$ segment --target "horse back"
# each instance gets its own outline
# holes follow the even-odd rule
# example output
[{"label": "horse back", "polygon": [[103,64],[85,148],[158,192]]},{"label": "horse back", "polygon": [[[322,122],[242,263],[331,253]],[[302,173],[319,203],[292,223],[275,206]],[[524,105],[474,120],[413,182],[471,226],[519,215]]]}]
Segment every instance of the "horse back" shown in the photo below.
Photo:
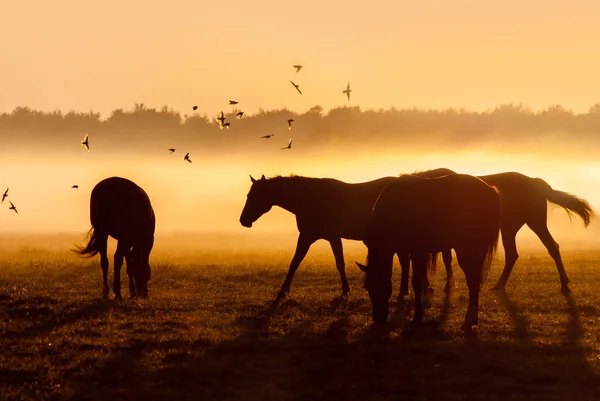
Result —
[{"label": "horse back", "polygon": [[497,236],[500,222],[500,202],[498,192],[477,177],[463,174],[456,174],[437,178],[426,179],[410,175],[402,176],[390,183],[381,194],[374,208],[372,217],[368,228],[367,241],[384,244],[388,242],[414,250],[418,248],[422,251],[435,252],[458,247],[473,241],[477,241],[482,232]]}]

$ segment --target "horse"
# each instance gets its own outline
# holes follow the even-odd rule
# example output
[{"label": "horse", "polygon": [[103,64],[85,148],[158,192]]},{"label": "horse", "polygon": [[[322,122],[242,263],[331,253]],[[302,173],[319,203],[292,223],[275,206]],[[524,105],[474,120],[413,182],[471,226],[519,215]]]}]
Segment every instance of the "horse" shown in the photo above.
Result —
[{"label": "horse", "polygon": [[478,323],[478,298],[483,277],[487,274],[497,246],[500,230],[501,213],[500,198],[497,190],[476,177],[462,174],[455,174],[429,179],[411,175],[403,175],[390,182],[382,191],[375,203],[363,242],[368,248],[367,265],[356,264],[366,273],[364,284],[371,300],[373,322],[380,327],[386,324],[389,310],[388,301],[392,293],[392,273],[393,257],[395,253],[409,254],[413,264],[413,277],[412,284],[415,295],[415,311],[413,323],[418,324],[423,319],[422,285],[433,262],[431,254],[448,249],[455,249],[460,267],[464,271],[469,291],[469,303],[463,327],[468,330]]},{"label": "horse", "polygon": [[[570,293],[569,280],[564,267],[558,245],[550,233],[547,224],[547,205],[548,201],[563,207],[570,217],[575,212],[583,221],[586,228],[595,214],[587,201],[575,195],[566,192],[555,190],[545,181],[539,178],[534,178],[515,172],[506,172],[497,174],[477,176],[482,180],[500,191],[502,210],[501,234],[505,253],[505,265],[498,281],[492,289],[504,293],[506,284],[519,255],[516,246],[516,235],[523,225],[527,224],[542,242],[553,259],[557,268],[561,284],[561,293]],[[452,266],[452,256],[451,249],[441,251],[447,274],[446,292],[455,287]],[[408,293],[408,273],[410,262],[401,257],[401,281],[400,298]],[[448,169],[440,169],[424,172],[423,176],[430,177],[441,176],[456,173]],[[428,281],[425,286],[429,285]]]},{"label": "horse", "polygon": [[350,290],[345,271],[345,264],[341,239],[362,240],[375,202],[382,189],[396,177],[390,176],[366,182],[353,184],[330,178],[313,178],[294,175],[287,177],[278,176],[267,179],[263,175],[259,180],[250,176],[252,184],[240,217],[241,225],[249,228],[257,220],[274,206],[278,206],[294,214],[299,232],[296,249],[286,277],[277,297],[282,298],[289,293],[293,276],[313,243],[320,239],[326,239],[330,244],[340,276],[342,285],[342,296],[347,296]]},{"label": "horse", "polygon": [[109,295],[107,244],[109,235],[118,241],[116,251],[114,255],[114,277],[113,290],[116,299],[122,300],[121,290],[120,273],[124,257],[127,264],[127,273],[129,277],[129,289],[131,297],[148,297],[148,282],[151,277],[149,258],[154,243],[155,223],[155,215],[149,197],[143,189],[130,180],[119,177],[111,177],[100,181],[92,190],[90,201],[90,218],[92,227],[86,236],[87,246],[77,246],[73,251],[83,257],[92,257],[99,253],[101,267],[103,275],[103,298],[107,299]]}]

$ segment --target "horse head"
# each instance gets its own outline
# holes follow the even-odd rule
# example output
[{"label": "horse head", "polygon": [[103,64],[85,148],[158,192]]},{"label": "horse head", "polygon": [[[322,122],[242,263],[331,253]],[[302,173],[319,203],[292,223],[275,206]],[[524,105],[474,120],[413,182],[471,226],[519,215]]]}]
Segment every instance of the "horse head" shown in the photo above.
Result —
[{"label": "horse head", "polygon": [[392,294],[392,275],[393,257],[394,253],[385,252],[381,250],[370,250],[367,257],[367,264],[366,266],[356,262],[357,266],[366,274],[364,282],[364,288],[368,291],[372,306],[372,314],[373,322],[378,326],[385,326],[389,312],[388,301]]},{"label": "horse head", "polygon": [[267,182],[268,181],[263,174],[260,179],[256,180],[251,176],[252,185],[248,194],[247,199],[240,217],[240,223],[245,227],[252,227],[252,224],[271,209],[273,205],[272,197]]},{"label": "horse head", "polygon": [[148,282],[151,278],[151,268],[149,262],[149,256],[153,246],[154,237],[152,236],[133,246],[131,253],[131,257],[132,265],[131,272],[135,282],[137,296],[144,297],[148,296]]}]

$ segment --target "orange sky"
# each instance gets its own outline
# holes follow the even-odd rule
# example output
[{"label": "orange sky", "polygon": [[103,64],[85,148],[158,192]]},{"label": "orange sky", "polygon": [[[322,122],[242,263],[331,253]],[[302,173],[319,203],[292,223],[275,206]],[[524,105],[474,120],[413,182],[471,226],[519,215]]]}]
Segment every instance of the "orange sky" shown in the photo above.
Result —
[{"label": "orange sky", "polygon": [[[341,91],[349,80],[353,88],[351,103],[365,108],[412,107],[463,107],[483,110],[504,102],[522,102],[536,109],[559,103],[578,112],[600,101],[600,58],[597,54],[597,39],[600,35],[600,2],[588,0],[566,2],[530,0],[376,1],[362,2],[322,1],[284,2],[277,0],[211,2],[192,0],[155,1],[143,0],[88,2],[69,0],[44,1],[38,0],[26,2],[2,1],[0,17],[0,111],[10,111],[21,104],[44,110],[97,110],[105,114],[115,108],[130,108],[138,101],[155,108],[166,104],[187,114],[193,104],[210,115],[227,105],[227,99],[239,100],[243,110],[254,113],[259,106],[267,109],[286,107],[301,112],[318,103],[326,109],[346,103]],[[297,94],[288,79],[298,82],[305,95]],[[295,76],[292,64],[301,63],[306,67]]]}]

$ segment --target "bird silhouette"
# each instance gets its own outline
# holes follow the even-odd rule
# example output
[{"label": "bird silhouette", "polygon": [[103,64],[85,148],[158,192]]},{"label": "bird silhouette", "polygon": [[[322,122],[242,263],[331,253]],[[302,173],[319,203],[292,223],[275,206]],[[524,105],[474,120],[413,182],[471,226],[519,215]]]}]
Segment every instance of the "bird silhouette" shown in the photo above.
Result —
[{"label": "bird silhouette", "polygon": [[224,128],[229,129],[230,127],[230,123],[226,123],[222,124],[220,128],[222,129]]},{"label": "bird silhouette", "polygon": [[229,100],[229,105],[235,105],[239,103],[238,101]]},{"label": "bird silhouette", "polygon": [[171,148],[167,150],[171,151],[170,152],[170,154],[174,153],[176,149],[175,148]]},{"label": "bird silhouette", "polygon": [[226,117],[224,117],[224,114],[222,110],[221,110],[218,118],[217,119],[221,128],[222,129],[224,121],[226,120]]},{"label": "bird silhouette", "polygon": [[191,159],[189,157],[189,152],[184,156],[184,160],[190,163],[192,163]]},{"label": "bird silhouette", "polygon": [[74,185],[70,188],[74,188],[77,189],[79,186],[78,185]]},{"label": "bird silhouette", "polygon": [[290,80],[290,83],[295,87],[298,92],[302,95],[302,93],[300,89],[299,90],[299,85],[295,84],[294,82]]},{"label": "bird silhouette", "polygon": [[236,116],[239,120],[240,119],[243,117],[244,113],[245,112],[241,111],[237,113],[236,112]]},{"label": "bird silhouette", "polygon": [[297,73],[304,67],[301,65],[293,65],[293,69],[294,68],[296,69],[296,73]]},{"label": "bird silhouette", "polygon": [[2,199],[0,203],[3,203],[5,199],[8,195],[9,188],[7,187],[6,191],[5,192],[2,197]]},{"label": "bird silhouette", "polygon": [[81,143],[82,146],[87,149],[88,153],[90,151],[89,144],[89,138],[87,133],[86,132],[84,139]]},{"label": "bird silhouette", "polygon": [[18,212],[16,208],[10,200],[9,202],[11,206],[10,205],[9,210],[14,210],[16,214],[17,213],[18,215]]},{"label": "bird silhouette", "polygon": [[346,95],[348,102],[350,99],[350,93],[352,90],[350,89],[350,85],[348,81],[346,89],[343,91],[341,92],[344,93]]},{"label": "bird silhouette", "polygon": [[271,138],[271,137],[276,135],[274,134],[269,134],[267,135],[262,136],[259,138],[263,138],[267,139]]},{"label": "bird silhouette", "polygon": [[292,122],[296,121],[293,119],[288,119],[287,121],[288,125],[288,129],[291,130],[292,128]]},{"label": "bird silhouette", "polygon": [[193,109],[194,111],[198,109],[198,106],[193,106]]},{"label": "bird silhouette", "polygon": [[287,149],[291,149],[292,144],[292,140],[290,137],[288,145],[285,147],[280,149],[284,150]]}]

